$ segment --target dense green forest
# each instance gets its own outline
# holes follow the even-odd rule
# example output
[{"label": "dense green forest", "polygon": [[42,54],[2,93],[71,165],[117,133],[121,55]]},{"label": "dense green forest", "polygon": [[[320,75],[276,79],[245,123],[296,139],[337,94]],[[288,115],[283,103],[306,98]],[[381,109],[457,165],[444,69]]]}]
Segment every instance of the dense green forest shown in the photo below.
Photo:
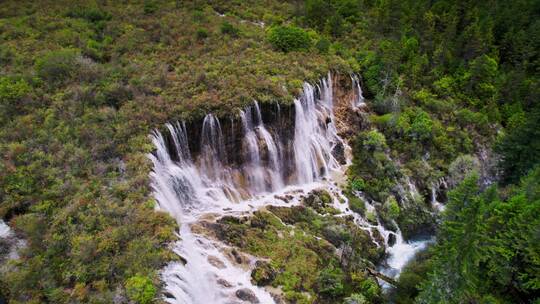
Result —
[{"label": "dense green forest", "polygon": [[[147,134],[172,119],[196,120],[211,110],[222,117],[253,101],[289,104],[302,88],[303,81],[316,81],[328,73],[359,75],[367,102],[365,127],[351,139],[354,157],[348,173],[350,192],[358,190],[380,203],[382,222],[397,222],[406,238],[427,232],[436,234],[437,242],[406,267],[391,295],[382,295],[375,280],[364,277],[366,271],[342,267],[325,245],[297,236],[265,248],[274,238],[233,219],[221,223],[230,228],[229,242],[255,255],[270,247],[277,264],[295,275],[278,277],[277,285],[285,286],[290,303],[516,303],[540,303],[540,282],[540,1],[315,0],[179,1],[9,1],[0,4],[0,217],[27,243],[15,260],[0,259],[0,303],[112,303],[118,293],[137,303],[159,303],[160,269],[168,262],[179,258],[167,247],[175,239],[176,222],[165,213],[155,211],[148,177],[152,166],[146,155],[154,149]],[[379,253],[356,230],[322,216],[308,208],[293,216],[285,210],[271,210],[281,221],[265,213],[256,214],[273,227],[282,227],[284,221],[317,236],[330,223],[350,231],[354,246],[366,247],[365,259],[380,260]],[[431,184],[448,175],[448,204],[441,216],[433,216],[427,205]],[[405,176],[417,181],[421,195],[410,205],[397,206],[393,190]],[[262,246],[254,249],[234,238],[238,230]],[[294,247],[299,257],[290,263],[279,254]]]}]

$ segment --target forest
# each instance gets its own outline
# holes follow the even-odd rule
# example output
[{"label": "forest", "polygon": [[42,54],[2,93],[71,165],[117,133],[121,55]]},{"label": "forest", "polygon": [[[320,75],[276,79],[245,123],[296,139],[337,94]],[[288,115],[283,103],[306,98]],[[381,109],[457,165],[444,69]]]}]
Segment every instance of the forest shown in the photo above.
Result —
[{"label": "forest", "polygon": [[[410,243],[428,235],[432,240],[410,260],[388,289],[373,271],[388,258],[388,250],[372,241],[373,234],[340,216],[325,190],[307,193],[300,206],[268,206],[240,216],[225,216],[190,227],[194,231],[247,255],[259,258],[250,276],[254,285],[280,289],[279,303],[331,303],[356,304],[379,303],[540,303],[540,4],[538,0],[499,1],[413,0],[196,0],[50,1],[4,0],[0,6],[0,217],[10,228],[10,237],[0,236],[0,303],[195,303],[171,298],[162,274],[167,264],[187,262],[170,245],[182,239],[182,222],[162,208],[151,177],[158,170],[148,155],[157,152],[151,133],[158,129],[165,135],[167,122],[184,121],[190,126],[203,123],[210,112],[220,119],[223,129],[256,100],[271,134],[268,109],[275,104],[285,113],[306,90],[305,82],[315,85],[330,73],[340,90],[354,90],[349,81],[356,76],[366,102],[353,127],[339,134],[353,149],[340,200],[347,200],[348,208],[367,223],[399,234]],[[236,291],[240,303],[267,303]],[[418,192],[405,196],[400,189],[409,184]],[[433,200],[444,204],[443,212],[434,211]]]}]

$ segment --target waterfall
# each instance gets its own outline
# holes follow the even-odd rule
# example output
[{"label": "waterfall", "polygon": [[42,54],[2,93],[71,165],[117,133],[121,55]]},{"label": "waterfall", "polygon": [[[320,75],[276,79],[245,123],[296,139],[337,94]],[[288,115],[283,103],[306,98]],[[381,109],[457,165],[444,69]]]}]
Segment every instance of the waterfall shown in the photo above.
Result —
[{"label": "waterfall", "polygon": [[4,221],[0,219],[0,238],[6,238],[12,235],[12,232],[10,228]]},{"label": "waterfall", "polygon": [[222,168],[221,164],[225,159],[225,150],[222,132],[219,120],[212,114],[205,115],[203,122],[201,140],[201,164],[202,170],[210,179],[219,179],[222,174]]},{"label": "waterfall", "polygon": [[[278,147],[274,138],[264,125],[260,108],[256,100],[253,105],[240,112],[244,135],[243,142],[244,148],[244,152],[247,157],[246,165],[244,168],[244,175],[248,177],[248,183],[250,187],[250,193],[255,194],[267,191],[277,190],[284,186],[282,177],[281,164]],[[264,151],[267,156],[266,163],[262,159],[261,155]]]},{"label": "waterfall", "polygon": [[[153,131],[151,137],[156,151],[149,156],[154,166],[151,175],[151,183],[158,209],[170,213],[180,223],[179,240],[174,246],[174,251],[184,259],[187,263],[173,262],[162,271],[162,278],[165,283],[165,301],[172,303],[229,303],[238,301],[235,295],[240,289],[249,290],[262,303],[275,303],[270,294],[262,288],[252,285],[249,273],[228,256],[227,246],[193,231],[191,227],[204,217],[213,214],[223,215],[228,214],[236,215],[242,212],[251,211],[268,204],[277,205],[286,203],[275,198],[277,194],[290,192],[299,193],[321,186],[322,180],[332,172],[340,169],[340,165],[336,159],[336,147],[345,144],[338,135],[334,123],[332,81],[330,75],[316,86],[306,83],[302,95],[294,101],[294,134],[293,138],[280,136],[276,129],[281,129],[284,122],[278,105],[275,126],[266,124],[257,101],[240,111],[240,118],[242,134],[236,134],[231,126],[232,135],[240,137],[241,146],[228,147],[220,121],[215,115],[209,114],[204,117],[200,134],[200,151],[197,156],[191,153],[188,143],[189,130],[183,122],[165,124],[166,132]],[[241,163],[232,162],[233,153],[241,153]],[[292,198],[289,205],[300,203],[300,198]],[[251,258],[252,265],[256,259]]]},{"label": "waterfall", "polygon": [[[205,115],[200,132],[200,152],[191,153],[188,138],[190,133],[184,122],[166,123],[164,132],[155,131],[150,135],[156,150],[149,156],[154,166],[151,176],[151,184],[157,203],[157,209],[165,211],[172,215],[180,224],[179,239],[172,248],[185,262],[172,262],[161,273],[165,286],[164,301],[177,304],[236,303],[238,291],[251,293],[260,303],[275,303],[269,291],[251,284],[250,271],[246,271],[246,265],[239,265],[229,254],[231,247],[199,233],[200,229],[191,229],[203,220],[225,215],[238,216],[268,205],[289,206],[300,204],[303,194],[314,189],[323,188],[332,193],[335,208],[341,212],[338,216],[351,215],[358,226],[368,232],[377,246],[385,247],[389,258],[380,268],[383,273],[395,278],[417,251],[425,247],[430,240],[405,242],[399,229],[392,231],[385,228],[377,218],[376,224],[349,210],[347,199],[336,184],[344,180],[344,171],[350,162],[350,155],[344,152],[350,149],[338,134],[335,123],[332,79],[330,75],[315,85],[304,83],[302,94],[293,102],[294,120],[287,122],[278,103],[274,121],[266,121],[257,102],[241,110],[239,114],[241,128],[235,128],[236,121],[230,118],[230,133],[222,131],[222,125],[219,118],[212,114]],[[350,77],[356,92],[355,99],[349,104],[352,109],[362,105],[363,98],[358,77],[354,75]],[[403,186],[400,190],[406,198],[415,197],[418,193],[414,184],[407,179],[407,191]],[[366,210],[376,216],[376,208],[360,191],[357,196],[365,202]],[[250,268],[256,263],[256,258],[247,256]],[[286,202],[278,198],[285,195],[291,198]],[[382,236],[382,240],[376,241],[375,232]],[[346,161],[338,162],[338,156]]]},{"label": "waterfall", "polygon": [[322,86],[319,90],[320,94],[323,98],[319,100],[316,99],[317,96],[313,86],[308,83],[304,84],[304,92],[300,99],[294,100],[295,114],[295,128],[294,147],[295,163],[298,183],[309,183],[318,179],[327,174],[329,169],[337,169],[339,165],[332,153],[333,149],[337,144],[342,142],[337,133],[333,120],[332,96],[331,89],[330,76],[328,82],[323,82]]},{"label": "waterfall", "polygon": [[352,106],[355,108],[364,107],[365,105],[365,101],[360,83],[360,79],[358,75],[352,73],[351,77],[353,89],[354,90],[356,91],[356,98],[353,102]]}]

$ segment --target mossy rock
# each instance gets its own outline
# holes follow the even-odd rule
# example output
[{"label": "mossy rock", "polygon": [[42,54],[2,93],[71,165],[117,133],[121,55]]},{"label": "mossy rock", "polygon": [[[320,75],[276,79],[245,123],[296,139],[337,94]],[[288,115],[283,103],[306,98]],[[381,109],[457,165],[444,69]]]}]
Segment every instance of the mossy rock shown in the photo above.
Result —
[{"label": "mossy rock", "polygon": [[275,278],[277,273],[270,263],[263,261],[257,261],[254,268],[251,273],[251,277],[254,284],[260,286],[270,285]]},{"label": "mossy rock", "polygon": [[327,191],[323,190],[312,190],[303,200],[304,205],[314,209],[317,213],[322,214],[335,214],[338,212],[332,206],[333,199],[331,195]]}]

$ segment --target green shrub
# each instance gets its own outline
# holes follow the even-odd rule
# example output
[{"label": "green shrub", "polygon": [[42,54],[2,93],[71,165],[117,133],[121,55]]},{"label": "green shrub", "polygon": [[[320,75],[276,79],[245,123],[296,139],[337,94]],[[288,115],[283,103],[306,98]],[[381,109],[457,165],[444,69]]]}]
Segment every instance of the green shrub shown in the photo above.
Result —
[{"label": "green shrub", "polygon": [[105,103],[110,106],[118,108],[123,102],[132,98],[133,96],[132,91],[126,86],[122,85],[118,83],[111,83],[106,86],[103,91],[104,99]]},{"label": "green shrub", "polygon": [[324,37],[323,37],[319,39],[315,45],[316,49],[322,54],[327,54],[329,51],[331,44],[330,40]]},{"label": "green shrub", "polygon": [[370,278],[365,280],[360,284],[360,288],[362,292],[363,295],[371,302],[378,302],[376,301],[380,294],[380,288],[378,284],[375,280]]},{"label": "green shrub", "polygon": [[21,98],[25,96],[31,91],[31,87],[27,82],[22,79],[17,80],[6,77],[0,77],[0,104],[3,105],[11,104],[15,102]]},{"label": "green shrub", "polygon": [[400,213],[400,208],[395,197],[391,195],[387,199],[383,206],[383,210],[385,215],[391,219],[397,219]]},{"label": "green shrub", "polygon": [[143,9],[145,14],[150,15],[148,14],[152,14],[158,10],[158,3],[154,0],[145,0]]},{"label": "green shrub", "polygon": [[336,267],[330,267],[322,270],[317,280],[317,288],[320,294],[328,298],[338,298],[343,295],[344,291],[344,286],[343,282],[344,276],[343,272],[340,268]]},{"label": "green shrub", "polygon": [[366,133],[365,134],[365,138],[362,143],[367,149],[375,151],[382,151],[386,149],[387,148],[386,139],[384,135],[377,130],[372,130]]},{"label": "green shrub", "polygon": [[239,33],[239,29],[230,23],[226,21],[224,22],[223,22],[220,29],[222,34],[228,35],[232,37],[238,37]]},{"label": "green shrub", "polygon": [[397,122],[397,129],[404,133],[413,139],[421,141],[430,139],[432,136],[432,130],[434,125],[433,121],[428,113],[419,108],[406,108],[399,116]]},{"label": "green shrub", "polygon": [[199,9],[197,9],[193,12],[192,17],[194,22],[202,23],[202,22],[206,21],[206,17],[203,11]]},{"label": "green shrub", "polygon": [[64,49],[56,51],[51,51],[36,61],[35,68],[38,75],[40,77],[46,81],[51,85],[58,85],[63,83],[73,76],[74,76],[77,70],[77,62],[78,52],[72,49]]},{"label": "green shrub", "polygon": [[351,180],[350,181],[349,185],[351,189],[351,190],[358,191],[362,191],[365,187],[365,182],[361,177],[357,177]]},{"label": "green shrub", "polygon": [[342,17],[338,14],[335,15],[328,19],[325,25],[325,31],[329,33],[334,37],[339,37],[343,34],[344,30],[344,21]]},{"label": "green shrub", "polygon": [[356,294],[351,294],[349,297],[345,298],[343,304],[367,304],[368,302],[365,297],[361,294],[358,294],[354,293]]},{"label": "green shrub", "polygon": [[267,35],[269,41],[274,48],[285,52],[294,51],[304,51],[308,50],[311,46],[312,42],[308,33],[308,32],[298,27],[292,26],[274,26],[269,29]]},{"label": "green shrub", "polygon": [[460,155],[449,165],[448,174],[448,182],[451,188],[455,186],[462,182],[465,178],[471,174],[477,174],[480,172],[481,166],[480,162],[474,155]]},{"label": "green shrub", "polygon": [[127,294],[129,298],[137,303],[141,304],[145,304],[152,303],[154,298],[156,295],[156,289],[153,284],[150,278],[143,276],[137,275],[128,279],[125,286]]},{"label": "green shrub", "polygon": [[65,16],[72,18],[79,18],[84,19],[90,22],[95,23],[101,21],[106,21],[111,19],[111,14],[96,7],[78,7],[69,11]]},{"label": "green shrub", "polygon": [[201,28],[197,30],[196,35],[197,40],[201,40],[206,39],[209,35],[208,31],[205,29]]},{"label": "green shrub", "polygon": [[349,206],[352,211],[357,213],[361,215],[364,215],[366,209],[364,201],[361,199],[352,194],[348,195],[347,194]]}]

